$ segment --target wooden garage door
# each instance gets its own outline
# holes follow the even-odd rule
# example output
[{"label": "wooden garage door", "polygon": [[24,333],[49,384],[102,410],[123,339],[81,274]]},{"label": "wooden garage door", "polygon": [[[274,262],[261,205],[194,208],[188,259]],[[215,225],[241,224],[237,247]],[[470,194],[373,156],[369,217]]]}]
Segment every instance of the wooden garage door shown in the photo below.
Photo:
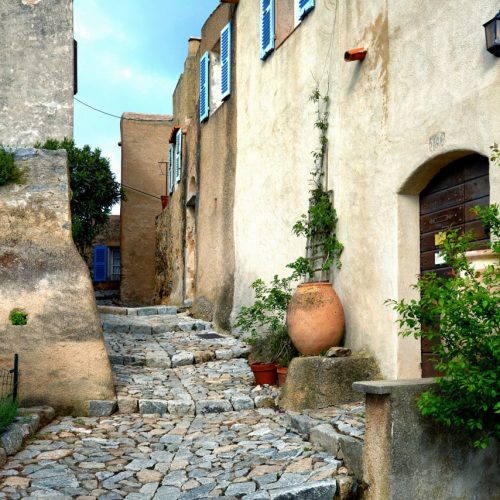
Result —
[{"label": "wooden garage door", "polygon": [[[476,205],[484,206],[489,204],[488,158],[475,154],[453,162],[438,173],[420,195],[420,267],[421,273],[433,271],[443,276],[449,275],[450,268],[441,263],[436,244],[436,234],[450,228],[458,228],[462,231],[473,231],[476,243],[480,249],[487,247],[488,239],[480,222],[470,210]],[[422,339],[421,343],[422,359],[422,376],[427,377],[436,375],[433,365],[430,342],[426,339]]]}]

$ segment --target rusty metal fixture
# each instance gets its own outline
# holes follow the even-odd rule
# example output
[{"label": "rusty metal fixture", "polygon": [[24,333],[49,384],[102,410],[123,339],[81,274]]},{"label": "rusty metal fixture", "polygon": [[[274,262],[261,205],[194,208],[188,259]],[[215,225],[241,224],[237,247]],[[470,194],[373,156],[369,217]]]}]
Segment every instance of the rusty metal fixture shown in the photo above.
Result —
[{"label": "rusty metal fixture", "polygon": [[355,49],[351,49],[345,52],[344,57],[344,61],[348,62],[355,61],[363,61],[367,54],[367,49],[361,48],[357,48]]},{"label": "rusty metal fixture", "polygon": [[345,319],[342,305],[336,293],[329,282],[313,282],[311,283],[304,283],[298,286],[289,303],[287,314],[287,326],[290,337],[297,350],[303,355],[318,355],[331,347],[340,345],[344,331]]}]

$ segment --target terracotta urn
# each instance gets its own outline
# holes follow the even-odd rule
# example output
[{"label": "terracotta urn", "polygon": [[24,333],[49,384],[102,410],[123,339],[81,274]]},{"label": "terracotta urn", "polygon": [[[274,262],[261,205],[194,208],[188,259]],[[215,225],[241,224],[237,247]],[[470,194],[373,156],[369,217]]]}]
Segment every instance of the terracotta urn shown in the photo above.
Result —
[{"label": "terracotta urn", "polygon": [[304,355],[318,355],[331,347],[340,345],[343,336],[345,323],[342,305],[336,293],[329,282],[318,282],[316,283],[305,283],[298,286],[289,303],[287,314],[287,325],[290,338],[299,352]]}]

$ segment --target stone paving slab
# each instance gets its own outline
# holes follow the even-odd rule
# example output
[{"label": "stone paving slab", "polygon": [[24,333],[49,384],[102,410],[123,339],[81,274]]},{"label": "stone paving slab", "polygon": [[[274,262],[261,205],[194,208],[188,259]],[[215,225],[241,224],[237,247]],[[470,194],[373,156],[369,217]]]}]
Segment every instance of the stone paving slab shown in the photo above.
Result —
[{"label": "stone paving slab", "polygon": [[341,484],[346,492],[346,482],[352,484],[352,479],[340,461],[323,452],[313,450],[310,444],[297,434],[286,430],[286,416],[272,410],[261,409],[199,416],[165,416],[117,415],[105,418],[63,418],[46,427],[24,450],[13,457],[0,472],[0,498],[12,499],[27,498],[157,499],[191,499],[215,497],[256,499],[261,498],[330,498]]},{"label": "stone paving slab", "polygon": [[246,344],[232,336],[221,334],[210,329],[208,323],[198,321],[183,315],[178,315],[170,317],[152,316],[143,316],[133,317],[102,314],[105,344],[112,364],[118,364],[167,368],[219,359],[224,360],[248,356],[249,349]]},{"label": "stone paving slab", "polygon": [[[119,408],[122,412],[160,413],[189,414],[239,410],[274,406],[274,401],[278,394],[277,388],[266,386],[253,387],[254,379],[246,359],[233,359],[232,360],[208,362],[203,364],[180,366],[174,369],[153,368],[136,366],[113,365],[113,373]],[[147,403],[152,400],[156,403]]]}]

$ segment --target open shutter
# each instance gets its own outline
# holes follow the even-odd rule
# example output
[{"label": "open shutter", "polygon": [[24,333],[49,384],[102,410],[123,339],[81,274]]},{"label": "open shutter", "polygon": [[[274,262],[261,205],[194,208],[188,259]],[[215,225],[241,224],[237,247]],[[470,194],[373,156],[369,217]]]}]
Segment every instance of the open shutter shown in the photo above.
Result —
[{"label": "open shutter", "polygon": [[275,48],[275,7],[274,0],[261,0],[261,48],[260,55],[261,59],[265,59],[270,52]]},{"label": "open shutter", "polygon": [[299,20],[301,20],[305,17],[308,12],[314,8],[315,4],[315,0],[298,0],[298,16]]},{"label": "open shutter", "polygon": [[94,277],[93,280],[95,282],[102,282],[106,281],[107,277],[107,247],[103,245],[94,245],[93,264]]},{"label": "open shutter", "polygon": [[207,51],[200,60],[200,96],[199,117],[201,122],[207,119],[209,115],[209,56]]},{"label": "open shutter", "polygon": [[231,21],[222,29],[221,34],[221,99],[224,99],[230,95],[231,91]]},{"label": "open shutter", "polygon": [[176,136],[176,141],[175,164],[175,179],[177,183],[180,182],[181,176],[181,169],[182,147],[182,130],[180,127],[177,131]]},{"label": "open shutter", "polygon": [[174,162],[174,145],[170,143],[169,152],[169,157],[168,178],[168,192],[171,196],[174,190],[173,176]]}]

